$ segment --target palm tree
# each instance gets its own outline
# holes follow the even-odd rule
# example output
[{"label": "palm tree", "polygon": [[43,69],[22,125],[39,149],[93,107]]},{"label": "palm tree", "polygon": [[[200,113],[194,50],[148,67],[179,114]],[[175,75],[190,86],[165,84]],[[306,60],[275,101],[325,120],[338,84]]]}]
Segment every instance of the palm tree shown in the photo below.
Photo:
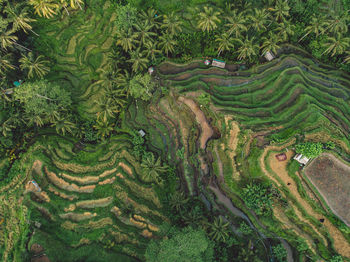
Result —
[{"label": "palm tree", "polygon": [[306,32],[304,36],[301,38],[300,38],[299,42],[303,39],[308,35],[312,33],[316,34],[316,38],[320,35],[324,34],[325,30],[325,29],[328,24],[321,15],[321,17],[312,16],[311,23],[303,30]]},{"label": "palm tree", "polygon": [[289,20],[286,20],[282,23],[278,24],[278,26],[275,30],[275,31],[280,39],[283,41],[288,41],[289,37],[294,35],[295,27]]},{"label": "palm tree", "polygon": [[209,235],[213,240],[217,241],[221,241],[225,242],[229,236],[228,231],[229,222],[224,222],[221,216],[219,218],[215,217],[214,221],[209,226]]},{"label": "palm tree", "polygon": [[242,45],[238,48],[239,57],[238,55],[238,60],[247,59],[250,61],[251,61],[252,57],[256,56],[258,53],[259,48],[258,44],[254,41],[255,39],[253,36],[250,40],[247,35],[244,41],[242,41],[239,39],[236,40]]},{"label": "palm tree", "polygon": [[134,26],[136,30],[135,36],[136,35],[141,45],[143,45],[148,41],[152,41],[152,37],[155,37],[157,34],[151,31],[153,25],[151,25],[147,22],[140,22],[134,25]]},{"label": "palm tree", "polygon": [[163,165],[162,166],[161,161],[159,156],[157,160],[155,160],[155,156],[151,152],[150,154],[143,157],[141,165],[142,169],[142,176],[144,181],[147,182],[153,182],[153,181],[159,184],[161,180],[159,176],[161,173],[165,173],[168,169],[167,165]]},{"label": "palm tree", "polygon": [[12,23],[12,31],[15,32],[21,29],[22,29],[26,34],[28,29],[29,30],[33,32],[30,23],[36,21],[35,19],[30,18],[28,13],[24,7],[23,9],[21,4],[15,7],[17,8],[12,8],[11,5],[7,5],[4,11],[8,14],[9,19]]},{"label": "palm tree", "polygon": [[59,8],[59,4],[54,0],[29,0],[29,4],[32,5],[35,11],[35,13],[46,18],[48,18],[52,17],[57,14],[57,12]]},{"label": "palm tree", "polygon": [[164,15],[163,23],[160,27],[165,29],[167,34],[175,35],[182,31],[182,27],[183,23],[179,18],[174,12],[171,13],[167,15]]},{"label": "palm tree", "polygon": [[172,36],[167,34],[163,34],[163,35],[159,37],[159,46],[161,49],[161,50],[165,52],[167,56],[175,50],[176,40],[174,40]]},{"label": "palm tree", "polygon": [[262,262],[258,256],[258,252],[257,254],[258,249],[254,248],[250,239],[247,246],[242,246],[238,255],[238,260],[236,261],[243,262]]},{"label": "palm tree", "polygon": [[331,16],[331,18],[327,20],[328,26],[325,30],[336,34],[337,33],[345,34],[348,31],[349,17],[348,11],[347,11],[341,15],[337,15]]},{"label": "palm tree", "polygon": [[246,32],[248,30],[246,26],[245,25],[245,21],[246,21],[242,13],[238,13],[238,15],[236,10],[234,10],[231,15],[227,17],[227,22],[225,26],[229,29],[228,30],[227,32],[229,35],[234,34],[236,38],[240,37],[242,32]]},{"label": "palm tree", "polygon": [[132,57],[128,60],[126,61],[132,63],[132,70],[135,72],[137,72],[143,69],[147,68],[147,65],[149,61],[146,57],[143,57],[142,53],[139,48],[136,50],[131,52],[130,56]]},{"label": "palm tree", "polygon": [[153,27],[154,26],[157,30],[159,27],[159,18],[162,16],[158,15],[157,16],[157,11],[152,8],[150,8],[146,11],[142,10],[139,15],[139,16],[141,20],[142,21],[146,22]]},{"label": "palm tree", "polygon": [[350,63],[350,51],[348,51],[346,52],[348,56],[345,57],[344,62],[346,63]]},{"label": "palm tree", "polygon": [[260,9],[254,8],[254,13],[250,15],[248,15],[248,19],[250,22],[250,26],[258,32],[266,30],[266,25],[268,21],[269,17],[269,15],[266,10],[267,9]]},{"label": "palm tree", "polygon": [[264,41],[261,47],[262,50],[263,48],[262,53],[264,54],[267,52],[272,52],[276,54],[278,49],[281,47],[278,45],[281,41],[281,39],[277,35],[270,31],[268,35],[268,37],[263,37],[263,41]]},{"label": "palm tree", "polygon": [[0,75],[4,75],[7,70],[10,70],[16,68],[11,64],[10,60],[10,56],[11,56],[8,52],[7,54],[0,51]]},{"label": "palm tree", "polygon": [[82,1],[84,0],[69,0],[71,8],[76,9],[79,7],[81,9],[82,9],[81,4],[82,6],[84,2]]},{"label": "palm tree", "polygon": [[220,55],[220,53],[227,50],[228,51],[231,49],[229,48],[234,48],[233,41],[233,39],[226,33],[221,34],[223,35],[216,35],[216,37],[215,41],[218,42],[218,55]]},{"label": "palm tree", "polygon": [[3,121],[0,127],[0,131],[4,137],[5,137],[10,134],[11,134],[13,128],[14,130],[15,126],[10,123],[10,119],[5,120],[7,121]]},{"label": "palm tree", "polygon": [[58,116],[53,119],[51,126],[54,127],[55,127],[57,133],[62,133],[60,134],[65,135],[67,131],[68,132],[72,134],[74,129],[76,128],[76,125],[68,120],[66,117],[62,117],[58,115]]},{"label": "palm tree", "polygon": [[18,39],[18,37],[14,35],[14,31],[12,30],[1,30],[0,35],[0,40],[1,48],[4,48],[2,49],[7,50],[7,48],[11,47],[15,44]]},{"label": "palm tree", "polygon": [[94,125],[94,127],[97,131],[97,135],[98,135],[104,140],[113,130],[113,125],[112,125],[107,121],[109,120],[100,119],[102,118],[97,118],[96,125]]},{"label": "palm tree", "polygon": [[281,0],[277,0],[274,8],[270,9],[274,12],[276,21],[279,22],[281,22],[285,20],[285,18],[289,16],[289,12],[290,8],[288,5],[288,4],[287,0],[283,1]]},{"label": "palm tree", "polygon": [[348,37],[344,37],[339,33],[337,33],[336,37],[330,37],[328,38],[326,43],[322,46],[327,47],[327,48],[322,54],[326,53],[327,54],[331,53],[331,56],[338,55],[340,55],[344,53],[350,45],[350,38]]},{"label": "palm tree", "polygon": [[116,106],[111,98],[101,97],[96,103],[99,109],[99,110],[96,117],[101,118],[105,121],[110,118],[113,118],[115,114],[119,112],[119,108]]},{"label": "palm tree", "polygon": [[185,194],[182,192],[176,191],[176,192],[172,194],[169,200],[169,205],[173,208],[175,208],[178,213],[184,205],[189,201],[189,198],[186,198]]},{"label": "palm tree", "polygon": [[131,28],[129,28],[127,32],[123,30],[119,33],[117,42],[116,43],[116,44],[121,46],[125,52],[127,52],[133,50],[135,47],[136,40],[137,36],[136,34],[132,32]]},{"label": "palm tree", "polygon": [[144,52],[145,52],[147,58],[150,58],[153,62],[156,58],[156,55],[159,54],[161,54],[161,51],[157,48],[157,44],[155,42],[149,41],[145,43],[145,46],[146,48]]},{"label": "palm tree", "polygon": [[214,10],[212,7],[204,6],[203,9],[203,11],[198,14],[198,17],[197,28],[203,31],[205,31],[209,32],[217,28],[217,24],[221,22],[221,21],[218,17],[220,14],[220,12]]},{"label": "palm tree", "polygon": [[30,53],[29,51],[28,56],[22,54],[22,58],[19,59],[20,65],[21,70],[27,71],[27,74],[28,78],[32,78],[37,77],[41,78],[49,72],[49,67],[47,67],[48,61],[43,59],[44,57],[40,54],[36,59],[31,51]]}]

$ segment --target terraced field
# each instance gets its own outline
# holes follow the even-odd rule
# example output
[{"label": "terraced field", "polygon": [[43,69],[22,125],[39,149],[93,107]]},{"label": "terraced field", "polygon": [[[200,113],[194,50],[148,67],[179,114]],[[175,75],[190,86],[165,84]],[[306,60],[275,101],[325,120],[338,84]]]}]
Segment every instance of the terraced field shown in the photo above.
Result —
[{"label": "terraced field", "polygon": [[84,14],[77,16],[73,14],[69,15],[64,12],[61,17],[56,18],[50,21],[50,26],[38,27],[38,34],[45,37],[36,38],[36,44],[46,57],[50,59],[53,65],[51,69],[51,73],[48,78],[53,81],[58,81],[64,86],[72,92],[74,101],[79,105],[78,112],[83,115],[97,112],[95,101],[104,94],[103,83],[108,65],[108,58],[111,53],[111,48],[114,42],[115,26],[113,22],[116,16],[110,1],[103,2],[103,8],[94,8],[94,1],[87,1],[85,11],[76,11]]},{"label": "terraced field", "polygon": [[[159,230],[159,225],[168,220],[162,213],[163,206],[157,194],[151,184],[143,182],[140,177],[141,167],[137,160],[129,153],[131,146],[128,136],[116,136],[107,145],[88,149],[96,152],[75,151],[74,144],[67,140],[55,137],[51,137],[45,145],[36,146],[31,152],[31,156],[27,163],[28,167],[27,176],[23,182],[26,186],[25,197],[25,203],[31,210],[31,222],[36,231],[30,241],[29,246],[36,243],[44,247],[46,253],[51,261],[137,261],[142,258],[146,246],[150,238],[156,237]],[[32,179],[37,183],[41,190],[31,184]]]},{"label": "terraced field", "polygon": [[[167,61],[158,67],[161,85],[168,90],[165,96],[156,95],[149,107],[141,103],[130,107],[126,116],[126,125],[133,128],[142,128],[147,131],[152,150],[168,155],[168,159],[177,165],[186,189],[192,194],[200,194],[214,205],[223,205],[237,216],[242,215],[233,209],[226,196],[245,213],[260,232],[270,231],[285,239],[294,246],[296,239],[301,238],[305,240],[312,254],[320,259],[329,259],[335,252],[350,259],[350,237],[346,226],[327,208],[317,192],[307,184],[298,171],[298,165],[290,160],[285,163],[284,171],[274,169],[269,160],[274,151],[286,148],[292,149],[297,141],[334,141],[337,152],[345,159],[349,159],[350,95],[350,77],[346,74],[319,63],[300,51],[289,48],[280,57],[271,62],[243,71],[234,72],[206,66],[199,60],[186,65],[179,65]],[[273,220],[259,219],[243,205],[241,198],[242,187],[253,179],[271,183],[278,189],[283,200],[275,203]],[[211,102],[209,106],[201,105],[199,96],[204,93],[210,94]],[[276,147],[266,147],[274,142]],[[294,256],[290,252],[289,261]]]}]

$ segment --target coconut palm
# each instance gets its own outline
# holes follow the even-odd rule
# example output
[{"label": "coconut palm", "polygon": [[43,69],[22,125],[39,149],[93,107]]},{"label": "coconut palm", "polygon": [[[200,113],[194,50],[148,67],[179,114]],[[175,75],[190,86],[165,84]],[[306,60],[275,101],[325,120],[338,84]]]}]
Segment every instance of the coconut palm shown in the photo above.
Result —
[{"label": "coconut palm", "polygon": [[154,154],[150,153],[142,158],[142,164],[141,162],[142,172],[142,177],[145,182],[153,182],[160,183],[161,181],[160,177],[158,176],[162,173],[165,173],[168,169],[167,165],[162,165],[161,163],[160,156],[156,161]]},{"label": "coconut palm", "polygon": [[177,212],[179,212],[184,205],[189,201],[189,198],[186,198],[185,194],[182,192],[176,191],[176,192],[172,194],[169,200],[169,204],[172,208],[176,209]]},{"label": "coconut palm", "polygon": [[278,27],[273,31],[277,33],[277,34],[280,39],[285,42],[288,41],[289,37],[294,35],[295,30],[295,26],[288,20],[286,20],[282,23],[278,24]]},{"label": "coconut palm", "polygon": [[338,34],[337,32],[336,37],[330,37],[328,38],[326,43],[323,46],[328,48],[323,52],[324,55],[324,53],[328,54],[331,53],[331,56],[344,54],[347,49],[350,45],[350,38],[342,36],[339,32]]},{"label": "coconut palm", "polygon": [[30,23],[36,21],[35,19],[30,18],[28,13],[20,4],[18,8],[16,5],[16,8],[11,7],[11,5],[7,5],[4,11],[8,14],[8,18],[12,23],[12,31],[15,32],[21,29],[22,29],[26,34],[28,29],[29,30],[33,32]]},{"label": "coconut palm", "polygon": [[181,32],[182,32],[182,24],[183,26],[182,20],[180,20],[178,16],[173,12],[167,15],[164,15],[163,23],[161,26],[161,28],[165,29],[167,34],[175,35]]},{"label": "coconut palm", "polygon": [[229,50],[234,48],[233,42],[233,38],[230,37],[228,33],[224,33],[221,35],[216,35],[215,43],[216,41],[218,44],[218,54],[219,56],[221,52],[225,51],[229,51]]},{"label": "coconut palm", "polygon": [[326,29],[326,31],[328,31],[336,34],[338,33],[345,34],[348,30],[349,20],[350,20],[349,16],[348,11],[341,15],[337,15],[331,16],[332,17],[327,20],[328,25]]},{"label": "coconut palm", "polygon": [[10,70],[15,68],[10,61],[10,56],[12,56],[8,53],[5,53],[1,51],[0,52],[0,75],[4,75],[7,70]]},{"label": "coconut palm", "polygon": [[116,44],[121,46],[125,52],[127,52],[132,50],[135,48],[135,44],[137,41],[137,35],[133,32],[131,28],[129,28],[127,32],[123,30],[119,33],[117,42],[116,43]]},{"label": "coconut palm", "polygon": [[145,52],[147,58],[153,61],[156,59],[156,55],[159,54],[161,54],[161,52],[158,48],[156,43],[151,41],[149,41],[145,43],[145,48],[146,48],[144,52]]},{"label": "coconut palm", "polygon": [[103,97],[96,101],[96,105],[97,105],[99,109],[98,110],[97,117],[101,119],[103,119],[103,121],[107,121],[107,119],[112,118],[116,115],[115,114],[119,112],[119,109],[115,104],[111,98],[110,98]]},{"label": "coconut palm", "polygon": [[248,59],[250,62],[252,58],[258,54],[259,47],[257,43],[256,44],[255,39],[253,36],[250,40],[247,35],[243,42],[241,39],[237,39],[237,40],[241,45],[238,49],[239,56],[238,57],[239,60],[246,59]]},{"label": "coconut palm", "polygon": [[76,125],[68,120],[66,117],[63,117],[59,115],[53,119],[51,126],[54,127],[55,127],[57,133],[62,133],[60,134],[65,135],[66,133],[67,132],[72,134],[74,129],[76,128]]},{"label": "coconut palm", "polygon": [[54,0],[28,0],[29,4],[32,5],[35,11],[35,13],[46,18],[48,18],[52,17],[57,14],[57,12],[59,8],[59,4]]},{"label": "coconut palm", "polygon": [[198,14],[198,17],[197,28],[203,31],[205,31],[209,32],[217,28],[217,23],[218,25],[221,21],[218,17],[220,14],[220,12],[214,10],[212,7],[204,6],[203,9],[203,11]]},{"label": "coconut palm", "polygon": [[155,37],[157,34],[151,31],[151,30],[153,26],[148,23],[149,22],[145,22],[141,21],[143,22],[138,22],[138,23],[134,25],[136,31],[135,34],[138,40],[141,45],[144,45],[146,41],[152,41],[152,37]]},{"label": "coconut palm", "polygon": [[153,27],[153,26],[157,29],[159,28],[160,22],[159,24],[160,15],[157,15],[157,11],[152,8],[150,8],[146,11],[142,10],[139,15],[141,21],[146,22]]},{"label": "coconut palm", "polygon": [[300,38],[299,42],[303,39],[308,35],[312,33],[314,33],[316,36],[317,37],[320,35],[324,34],[326,28],[328,24],[321,15],[320,17],[313,16],[309,25],[304,29],[305,35],[301,38]]},{"label": "coconut palm", "polygon": [[228,28],[228,30],[227,32],[229,35],[234,34],[236,38],[237,38],[241,36],[242,32],[246,32],[248,30],[246,26],[245,25],[246,20],[242,13],[238,13],[238,15],[236,10],[235,10],[231,13],[232,14],[225,19],[227,19],[227,23],[225,25],[226,28]]},{"label": "coconut palm", "polygon": [[82,6],[80,6],[84,4],[83,0],[69,0],[70,6],[71,8],[76,9],[79,7],[81,10],[82,8]]},{"label": "coconut palm", "polygon": [[97,131],[97,135],[101,137],[102,139],[106,139],[104,138],[110,135],[109,134],[113,131],[113,125],[111,125],[111,123],[106,120],[99,118],[97,118],[96,125],[94,125],[94,127]]},{"label": "coconut palm", "polygon": [[264,54],[267,52],[272,52],[276,54],[278,49],[281,47],[278,45],[281,41],[281,40],[278,35],[277,35],[270,31],[268,35],[268,37],[263,37],[263,43],[261,47],[262,51],[263,55]]},{"label": "coconut palm", "polygon": [[250,22],[250,26],[258,32],[266,30],[266,24],[268,23],[269,19],[269,15],[266,9],[262,9],[254,8],[254,10],[253,14],[248,15],[247,17]]},{"label": "coconut palm", "polygon": [[11,122],[10,119],[6,119],[8,120],[2,122],[0,126],[0,130],[1,134],[5,137],[9,135],[15,127]]},{"label": "coconut palm", "polygon": [[175,50],[175,45],[177,44],[176,40],[174,40],[172,36],[167,34],[163,34],[163,35],[159,37],[159,46],[161,49],[161,50],[165,52],[167,56]]},{"label": "coconut palm", "polygon": [[32,52],[29,52],[28,55],[22,54],[22,57],[19,59],[20,65],[21,70],[27,71],[27,74],[28,78],[32,78],[36,77],[41,78],[49,72],[49,68],[47,65],[49,62],[43,59],[45,58],[41,55],[35,58]]},{"label": "coconut palm", "polygon": [[137,49],[137,50],[131,52],[131,55],[130,53],[131,58],[128,60],[126,61],[132,63],[132,70],[135,72],[137,72],[143,69],[147,68],[147,65],[149,61],[146,57],[145,58],[140,50],[141,49]]},{"label": "coconut palm", "polygon": [[344,60],[345,63],[350,63],[350,51],[345,52],[347,53],[347,55]]},{"label": "coconut palm", "polygon": [[5,30],[2,28],[0,28],[1,29],[0,32],[0,44],[2,49],[7,50],[7,48],[11,47],[15,44],[18,39],[18,37],[14,35],[14,31],[12,30]]},{"label": "coconut palm", "polygon": [[270,9],[274,12],[275,18],[277,22],[281,22],[285,20],[285,18],[289,16],[289,12],[290,8],[288,4],[287,0],[283,1],[281,0],[277,0],[274,8]]},{"label": "coconut palm", "polygon": [[228,230],[229,223],[224,221],[221,216],[219,218],[215,217],[214,221],[209,226],[209,236],[215,241],[220,241],[225,242],[228,238],[229,237]]}]

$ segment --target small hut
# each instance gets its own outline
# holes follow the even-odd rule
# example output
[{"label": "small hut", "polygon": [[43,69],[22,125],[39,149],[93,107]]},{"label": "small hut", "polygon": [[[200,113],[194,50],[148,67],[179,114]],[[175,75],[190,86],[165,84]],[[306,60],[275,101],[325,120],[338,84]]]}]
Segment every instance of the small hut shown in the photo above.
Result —
[{"label": "small hut", "polygon": [[151,76],[153,74],[155,70],[154,67],[150,67],[148,68],[148,72]]},{"label": "small hut", "polygon": [[145,132],[145,131],[141,129],[137,132],[142,136],[140,137],[144,137],[146,133]]},{"label": "small hut", "polygon": [[204,62],[205,65],[208,66],[209,66],[211,62],[209,61],[211,60],[206,59]]},{"label": "small hut", "polygon": [[221,68],[225,68],[225,61],[220,60],[216,59],[213,59],[212,66],[218,67]]},{"label": "small hut", "polygon": [[267,51],[264,56],[268,61],[270,61],[274,59],[275,57],[272,52],[268,51]]},{"label": "small hut", "polygon": [[275,157],[276,157],[278,161],[283,161],[287,160],[287,157],[285,153],[279,153],[281,154],[276,154]]},{"label": "small hut", "polygon": [[305,165],[309,162],[310,158],[308,158],[306,157],[301,154],[297,154],[293,159],[299,162],[300,164]]}]

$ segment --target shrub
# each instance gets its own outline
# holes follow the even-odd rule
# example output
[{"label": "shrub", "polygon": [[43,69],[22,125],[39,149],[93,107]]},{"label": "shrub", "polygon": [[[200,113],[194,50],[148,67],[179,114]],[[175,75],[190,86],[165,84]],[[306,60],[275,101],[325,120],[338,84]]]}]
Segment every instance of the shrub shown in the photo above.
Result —
[{"label": "shrub", "polygon": [[299,153],[309,158],[314,158],[321,154],[323,151],[323,147],[322,143],[318,142],[317,143],[311,142],[304,142],[306,143],[301,143],[296,145],[295,149],[296,153]]},{"label": "shrub", "polygon": [[276,259],[281,262],[285,260],[287,256],[287,252],[283,246],[281,245],[283,244],[279,244],[279,245],[272,247],[273,254]]},{"label": "shrub", "polygon": [[269,215],[271,211],[272,205],[272,195],[269,191],[267,187],[266,187],[261,184],[251,184],[246,186],[243,190],[243,199],[248,208],[252,209],[259,215]]}]

